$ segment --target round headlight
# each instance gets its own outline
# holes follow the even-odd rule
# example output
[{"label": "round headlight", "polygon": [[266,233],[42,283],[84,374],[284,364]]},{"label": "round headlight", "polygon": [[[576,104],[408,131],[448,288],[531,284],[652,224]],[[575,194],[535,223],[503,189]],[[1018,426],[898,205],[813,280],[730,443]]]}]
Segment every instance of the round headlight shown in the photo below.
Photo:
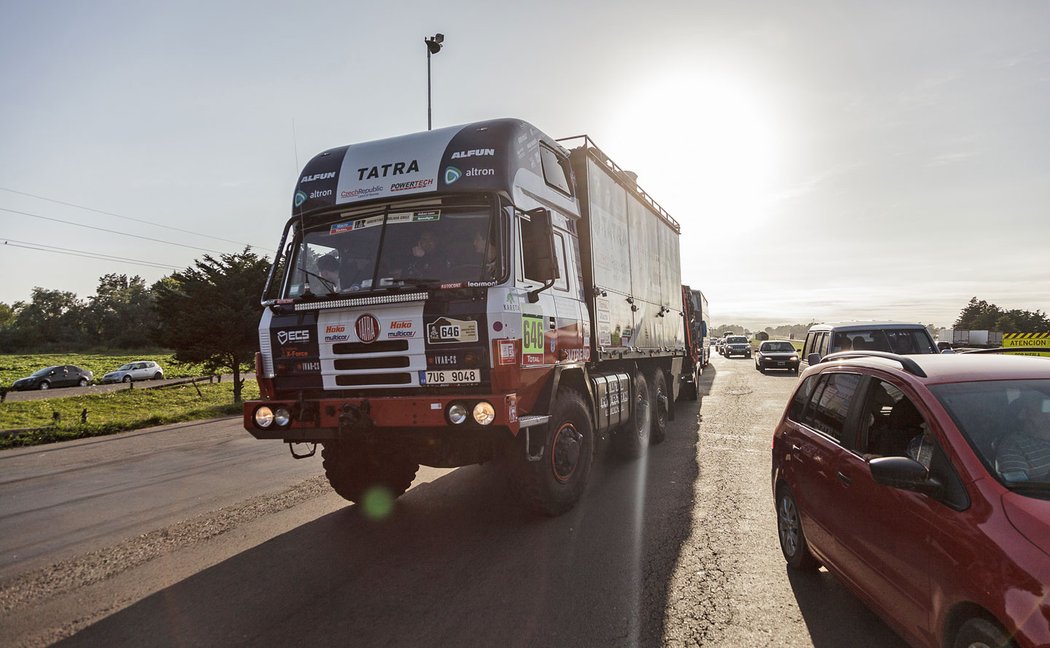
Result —
[{"label": "round headlight", "polygon": [[467,412],[464,406],[458,403],[453,403],[448,409],[448,417],[450,422],[454,424],[461,424],[467,419]]},{"label": "round headlight", "polygon": [[273,419],[277,426],[284,427],[290,423],[291,419],[290,411],[285,408],[281,407],[274,410]]},{"label": "round headlight", "polygon": [[495,413],[493,406],[487,402],[483,401],[476,404],[473,410],[473,417],[476,422],[481,425],[489,425],[494,421]]},{"label": "round headlight", "polygon": [[261,406],[255,411],[254,418],[256,425],[261,428],[268,428],[274,423],[274,416],[272,410],[266,406]]}]

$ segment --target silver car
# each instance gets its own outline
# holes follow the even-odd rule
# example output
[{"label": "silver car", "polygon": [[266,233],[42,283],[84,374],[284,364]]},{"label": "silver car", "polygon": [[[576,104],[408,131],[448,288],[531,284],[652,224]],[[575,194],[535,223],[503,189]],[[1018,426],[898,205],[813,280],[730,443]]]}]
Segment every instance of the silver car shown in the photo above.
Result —
[{"label": "silver car", "polygon": [[161,366],[153,361],[136,361],[122,365],[117,369],[104,375],[101,381],[104,384],[109,383],[128,382],[163,378],[163,370]]}]

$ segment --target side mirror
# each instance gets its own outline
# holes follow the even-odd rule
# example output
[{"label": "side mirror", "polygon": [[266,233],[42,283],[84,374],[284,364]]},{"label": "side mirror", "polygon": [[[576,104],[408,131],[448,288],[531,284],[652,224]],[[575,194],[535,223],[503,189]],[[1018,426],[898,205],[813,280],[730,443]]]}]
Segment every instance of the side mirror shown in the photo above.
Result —
[{"label": "side mirror", "polygon": [[806,362],[811,366],[821,363],[820,362],[821,358],[819,354],[815,352],[808,354]]},{"label": "side mirror", "polygon": [[535,303],[538,299],[538,293],[551,287],[559,277],[559,271],[555,248],[553,227],[550,211],[544,208],[537,208],[524,212],[529,220],[522,219],[522,241],[525,277],[531,280],[544,282],[543,287],[528,292],[529,303]]},{"label": "side mirror", "polygon": [[920,463],[910,458],[901,456],[889,456],[872,459],[868,464],[874,481],[882,485],[903,490],[915,491],[929,495],[936,495],[943,490],[942,484],[937,480],[930,477],[928,469]]}]

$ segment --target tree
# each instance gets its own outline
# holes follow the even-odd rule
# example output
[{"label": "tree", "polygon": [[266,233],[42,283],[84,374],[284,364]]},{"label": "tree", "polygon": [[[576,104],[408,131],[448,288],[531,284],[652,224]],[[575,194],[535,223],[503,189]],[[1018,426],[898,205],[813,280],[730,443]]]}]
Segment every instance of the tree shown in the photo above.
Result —
[{"label": "tree", "polygon": [[200,362],[210,371],[230,369],[234,377],[234,402],[240,402],[243,383],[241,369],[250,369],[258,344],[259,298],[264,286],[269,267],[269,259],[255,255],[247,246],[242,253],[220,255],[219,260],[207,254],[191,267],[158,281],[152,288],[158,324],[156,338],[159,343],[174,350],[174,358],[180,362]]},{"label": "tree", "polygon": [[109,346],[120,348],[141,348],[149,345],[154,336],[155,330],[152,296],[143,279],[137,275],[129,279],[126,274],[106,274],[100,278],[96,295],[90,298],[91,304],[88,308],[90,315],[88,324],[96,339]]},{"label": "tree", "polygon": [[975,297],[964,307],[954,325],[955,329],[968,330],[988,330],[1004,332],[1050,332],[1050,320],[1045,313],[1039,310],[1033,311],[1017,309],[1005,310],[984,300],[979,300]]},{"label": "tree", "polygon": [[85,330],[85,304],[77,298],[76,293],[34,287],[31,302],[19,308],[16,303],[16,318],[14,324],[6,328],[14,343],[13,348],[37,351],[55,349],[63,351],[85,345],[90,339]]}]

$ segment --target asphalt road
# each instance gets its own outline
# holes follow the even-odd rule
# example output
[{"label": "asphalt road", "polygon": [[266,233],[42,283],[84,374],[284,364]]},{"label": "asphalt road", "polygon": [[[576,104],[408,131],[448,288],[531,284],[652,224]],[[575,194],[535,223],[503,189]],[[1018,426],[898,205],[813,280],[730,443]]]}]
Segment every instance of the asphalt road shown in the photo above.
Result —
[{"label": "asphalt road", "polygon": [[771,431],[796,380],[793,375],[759,375],[750,360],[715,357],[703,379],[701,404],[680,401],[666,441],[641,461],[622,462],[602,452],[582,503],[556,520],[538,517],[514,505],[495,467],[475,466],[452,471],[425,469],[389,515],[376,520],[332,494],[322,479],[319,457],[295,462],[281,443],[254,441],[232,420],[0,453],[0,645],[98,645],[609,646],[791,646],[895,648],[905,645],[827,572],[803,577],[788,574],[778,549],[769,477]]}]

